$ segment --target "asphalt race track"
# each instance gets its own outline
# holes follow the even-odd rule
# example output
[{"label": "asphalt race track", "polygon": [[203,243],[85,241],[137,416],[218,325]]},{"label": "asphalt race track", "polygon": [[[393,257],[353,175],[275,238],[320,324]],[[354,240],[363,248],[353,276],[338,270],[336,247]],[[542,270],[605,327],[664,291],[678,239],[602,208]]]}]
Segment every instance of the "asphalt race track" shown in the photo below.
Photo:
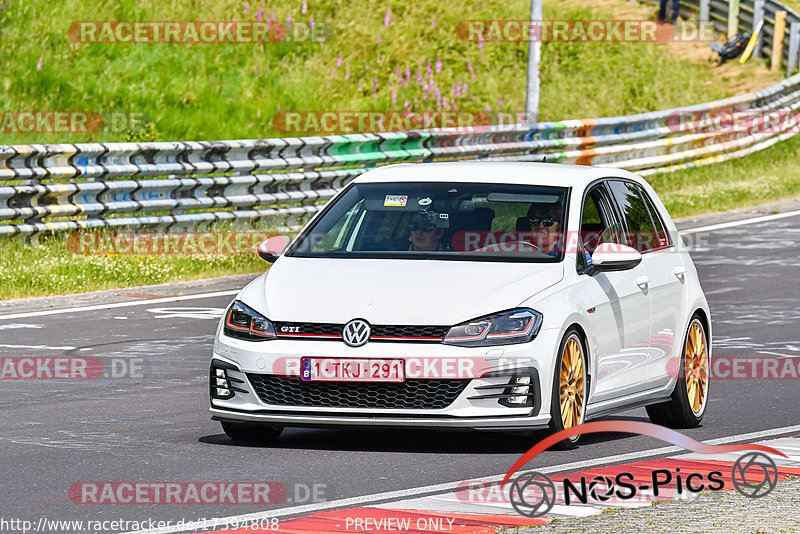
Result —
[{"label": "asphalt race track", "polygon": [[[179,482],[202,481],[281,482],[289,491],[286,501],[274,505],[275,509],[310,503],[316,486],[316,499],[333,500],[502,474],[534,443],[501,433],[466,433],[419,431],[355,431],[288,429],[275,444],[259,446],[234,445],[208,416],[207,368],[217,320],[232,297],[225,295],[169,302],[129,298],[138,305],[9,318],[30,311],[20,308],[0,313],[0,357],[83,356],[101,358],[108,376],[90,380],[0,380],[0,397],[2,466],[0,481],[4,498],[3,517],[65,519],[191,520],[264,511],[264,505],[176,505],[76,504],[69,498],[70,485],[84,481]],[[713,357],[800,359],[800,307],[796,304],[800,293],[800,215],[759,223],[692,234],[693,253],[713,314]],[[798,425],[800,381],[790,376],[786,378],[712,380],[710,404],[703,426],[686,432],[696,440],[707,440]],[[663,447],[665,443],[643,436],[587,435],[576,451],[542,453],[530,467],[549,466]],[[647,421],[644,408],[614,416]],[[751,373],[750,363],[739,372]]]}]

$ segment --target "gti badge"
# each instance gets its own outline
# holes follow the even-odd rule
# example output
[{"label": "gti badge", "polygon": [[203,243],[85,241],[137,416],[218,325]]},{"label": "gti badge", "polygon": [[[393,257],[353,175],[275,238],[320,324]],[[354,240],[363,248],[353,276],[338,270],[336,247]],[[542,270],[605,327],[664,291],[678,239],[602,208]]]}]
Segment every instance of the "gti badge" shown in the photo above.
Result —
[{"label": "gti badge", "polygon": [[350,346],[355,347],[364,345],[370,337],[371,329],[369,325],[366,321],[359,319],[353,319],[344,326],[342,335],[345,343]]}]

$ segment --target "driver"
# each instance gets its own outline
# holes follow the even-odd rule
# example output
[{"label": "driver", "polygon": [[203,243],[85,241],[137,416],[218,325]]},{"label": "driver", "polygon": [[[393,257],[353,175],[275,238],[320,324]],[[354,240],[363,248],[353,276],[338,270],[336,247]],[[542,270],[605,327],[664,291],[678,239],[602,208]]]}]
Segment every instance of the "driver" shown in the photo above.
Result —
[{"label": "driver", "polygon": [[532,233],[532,241],[535,246],[551,256],[559,256],[561,249],[561,229],[562,207],[559,203],[534,203],[529,208],[525,218],[523,231],[528,231]]},{"label": "driver", "polygon": [[442,244],[442,239],[445,233],[445,228],[436,228],[435,214],[426,212],[417,212],[412,218],[409,224],[411,246],[410,244],[409,251],[442,251],[447,250],[446,246]]}]

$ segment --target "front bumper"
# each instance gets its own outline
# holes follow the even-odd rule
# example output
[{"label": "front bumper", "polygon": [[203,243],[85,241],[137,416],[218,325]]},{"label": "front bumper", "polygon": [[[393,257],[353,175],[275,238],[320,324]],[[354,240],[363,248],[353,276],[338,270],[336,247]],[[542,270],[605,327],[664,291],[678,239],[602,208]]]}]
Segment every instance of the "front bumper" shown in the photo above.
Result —
[{"label": "front bumper", "polygon": [[510,416],[484,417],[435,417],[427,416],[415,417],[383,416],[346,416],[286,413],[272,411],[254,412],[240,412],[216,408],[212,406],[209,410],[213,420],[231,422],[255,422],[278,426],[317,427],[416,428],[462,429],[481,430],[530,430],[547,428],[550,417]]},{"label": "front bumper", "polygon": [[[549,421],[552,375],[560,331],[541,330],[534,340],[525,344],[477,348],[454,347],[440,344],[372,343],[354,349],[336,341],[274,340],[259,343],[235,339],[219,334],[214,350],[214,359],[236,367],[227,374],[236,379],[237,393],[230,399],[211,398],[210,412],[214,420],[226,421],[255,422],[279,426],[324,427],[379,427],[496,430],[524,430],[545,428]],[[327,358],[367,358],[440,359],[456,360],[457,369],[464,360],[483,361],[490,371],[469,378],[468,384],[448,406],[441,408],[374,408],[338,406],[281,405],[265,403],[255,390],[248,374],[285,374],[286,362],[308,356]],[[503,389],[497,385],[507,384],[512,375],[531,370],[534,378],[530,391],[536,391],[535,400],[523,406],[513,406],[501,400]]]}]

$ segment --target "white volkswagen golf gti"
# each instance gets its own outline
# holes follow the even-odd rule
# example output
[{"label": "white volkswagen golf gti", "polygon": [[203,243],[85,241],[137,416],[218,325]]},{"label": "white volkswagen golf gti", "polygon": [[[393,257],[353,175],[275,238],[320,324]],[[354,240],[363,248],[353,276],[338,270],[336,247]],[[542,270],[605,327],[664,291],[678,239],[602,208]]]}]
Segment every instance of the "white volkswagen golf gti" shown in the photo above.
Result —
[{"label": "white volkswagen golf gti", "polygon": [[[274,265],[239,293],[219,324],[210,369],[210,412],[231,439],[261,441],[277,437],[285,426],[340,427],[413,427],[556,432],[607,413],[645,406],[652,421],[672,427],[698,426],[708,403],[711,326],[709,309],[689,254],[662,202],[644,178],[619,169],[535,163],[456,162],[383,166],[360,175],[328,202],[291,243],[280,235],[263,242],[258,253]],[[577,440],[575,436],[560,444],[568,449]]]}]

